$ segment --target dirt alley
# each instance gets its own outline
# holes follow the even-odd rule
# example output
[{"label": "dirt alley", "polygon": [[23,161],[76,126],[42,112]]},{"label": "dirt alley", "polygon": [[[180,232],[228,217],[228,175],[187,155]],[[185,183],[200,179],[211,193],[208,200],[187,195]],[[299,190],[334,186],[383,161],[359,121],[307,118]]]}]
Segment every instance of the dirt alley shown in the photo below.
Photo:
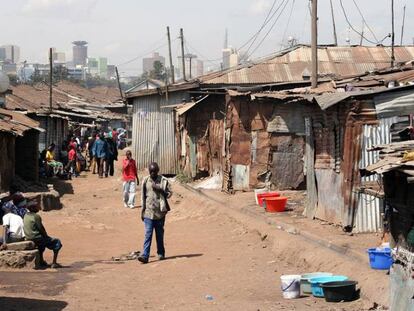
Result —
[{"label": "dirt alley", "polygon": [[[117,176],[101,180],[95,175],[85,173],[79,178],[60,186],[65,193],[62,198],[64,209],[41,214],[49,234],[61,238],[63,245],[60,261],[65,267],[59,270],[29,271],[0,271],[0,310],[36,310],[40,311],[57,310],[351,310],[362,310],[362,301],[344,304],[329,304],[322,300],[309,297],[296,300],[284,300],[281,295],[279,278],[281,274],[301,272],[281,256],[275,255],[271,238],[264,239],[258,232],[233,219],[199,197],[178,185],[173,186],[175,194],[171,201],[173,211],[167,216],[166,231],[166,242],[167,260],[160,262],[151,256],[149,265],[143,265],[136,261],[111,261],[112,257],[140,249],[143,241],[143,225],[139,217],[140,209],[130,210],[122,206],[120,173],[118,167]],[[46,260],[51,261],[51,253],[47,252]],[[206,295],[212,295],[212,300],[206,299]],[[292,241],[297,237],[291,236]]]}]

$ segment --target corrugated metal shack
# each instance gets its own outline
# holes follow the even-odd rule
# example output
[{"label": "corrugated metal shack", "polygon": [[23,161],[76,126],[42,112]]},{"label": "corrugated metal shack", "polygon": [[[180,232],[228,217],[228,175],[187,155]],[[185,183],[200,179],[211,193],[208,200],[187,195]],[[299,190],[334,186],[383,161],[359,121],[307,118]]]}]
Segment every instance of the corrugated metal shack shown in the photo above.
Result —
[{"label": "corrugated metal shack", "polygon": [[[215,149],[219,148],[225,148],[225,142],[220,140],[221,146],[210,141],[214,137],[208,133],[214,131],[220,131],[224,133],[224,129],[220,129],[226,101],[226,89],[236,89],[255,86],[261,87],[259,91],[268,90],[273,91],[305,86],[309,85],[309,73],[311,69],[311,50],[309,46],[300,45],[276,54],[247,64],[219,72],[208,74],[190,82],[180,83],[170,86],[163,86],[137,91],[133,89],[125,95],[134,106],[133,117],[134,122],[133,139],[134,148],[140,170],[147,167],[149,161],[155,160],[161,162],[161,170],[166,173],[177,173],[182,169],[192,177],[211,175],[221,166],[227,166],[225,172],[229,173],[228,161],[219,161],[217,150],[211,150],[210,155],[206,154],[207,141],[213,144]],[[321,46],[319,50],[319,73],[321,81],[326,81],[364,74],[369,71],[378,70],[389,66],[392,52],[386,47],[343,47]],[[185,101],[191,106],[205,95],[209,95],[208,99],[202,101],[207,105],[216,105],[216,108],[204,108],[210,110],[209,117],[205,116],[201,117],[196,113],[186,121],[180,123],[181,128],[183,124],[196,123],[185,129],[175,128],[170,120],[175,120],[173,105],[178,105]],[[414,47],[397,47],[397,63],[404,63],[414,59]],[[235,168],[234,173],[239,176],[247,173],[245,165],[241,164]],[[238,182],[243,184],[241,188],[249,187],[244,178]],[[175,162],[179,161],[179,168],[170,158],[175,154],[177,158]],[[190,130],[188,142],[181,136]],[[196,105],[195,111],[203,110],[201,103]],[[157,120],[165,120],[164,124],[160,125]],[[171,141],[174,133],[177,141]],[[246,163],[244,158],[236,161]],[[181,118],[186,119],[184,110]],[[146,128],[151,129],[147,134]],[[186,142],[189,146],[185,147]]]},{"label": "corrugated metal shack", "polygon": [[160,166],[161,170],[163,174],[176,174],[178,173],[175,123],[176,117],[174,108],[183,103],[189,100],[190,96],[186,91],[193,89],[199,85],[188,83],[181,83],[164,90],[156,89],[152,89],[130,93],[126,93],[126,97],[133,107],[132,132],[134,156],[137,161],[137,166],[139,170],[146,169],[151,162],[157,162]]},{"label": "corrugated metal shack", "polygon": [[43,131],[37,122],[19,113],[3,109],[0,109],[0,147],[2,151],[0,154],[0,192],[8,191],[10,185],[15,175],[16,174],[27,180],[34,181],[38,181],[38,158],[37,145],[39,137],[39,132]]},{"label": "corrugated metal shack", "polygon": [[[372,145],[388,143],[399,139],[397,133],[402,127],[401,121],[405,120],[408,126],[409,112],[414,110],[414,86],[405,86],[389,88],[384,87],[385,80],[381,87],[375,88],[370,90],[366,89],[317,96],[312,99],[319,104],[328,118],[326,123],[321,127],[313,125],[315,165],[314,175],[309,171],[307,177],[308,189],[307,215],[340,224],[344,227],[357,232],[375,232],[381,230],[382,226],[381,216],[383,203],[381,197],[377,196],[375,191],[378,180],[374,177],[361,177],[359,173],[360,169],[375,162],[378,158],[378,154],[367,152]],[[403,84],[407,83],[412,78],[407,78]]]},{"label": "corrugated metal shack", "polygon": [[114,113],[106,109],[104,105],[108,105],[111,98],[107,99],[105,94],[101,95],[80,86],[67,82],[62,82],[53,87],[53,95],[52,110],[50,110],[49,101],[49,90],[47,85],[41,83],[33,86],[29,85],[19,85],[12,88],[12,94],[6,95],[6,108],[9,110],[21,111],[40,123],[40,126],[47,131],[40,134],[39,141],[39,151],[44,150],[51,142],[55,143],[59,152],[62,144],[69,134],[69,124],[89,124],[91,125],[100,124],[105,127],[109,125],[111,121],[122,122],[126,121],[126,117],[122,114]]},{"label": "corrugated metal shack", "polygon": [[[414,307],[412,296],[414,289],[414,283],[412,280],[412,276],[414,264],[414,242],[413,238],[414,226],[414,211],[413,207],[414,197],[414,157],[405,153],[414,151],[414,140],[410,140],[389,144],[372,146],[371,152],[378,154],[378,161],[368,166],[363,168],[363,175],[378,174],[382,177],[382,184],[383,188],[378,192],[386,201],[384,214],[385,216],[385,231],[390,234],[390,241],[391,247],[395,248],[394,259],[394,263],[390,271],[390,287],[391,291],[390,310],[412,310]],[[411,126],[405,128],[411,137],[405,137],[413,139],[414,137],[413,127]]]}]

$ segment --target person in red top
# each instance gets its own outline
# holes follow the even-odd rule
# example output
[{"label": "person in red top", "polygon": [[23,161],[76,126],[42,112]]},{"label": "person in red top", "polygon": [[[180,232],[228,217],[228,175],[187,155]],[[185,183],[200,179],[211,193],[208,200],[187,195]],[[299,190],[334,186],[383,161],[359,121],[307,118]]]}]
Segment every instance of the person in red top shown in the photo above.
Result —
[{"label": "person in red top", "polygon": [[123,192],[124,206],[132,209],[135,208],[135,197],[136,187],[139,182],[137,171],[136,163],[134,159],[132,159],[132,153],[128,150],[126,153],[126,157],[123,161],[122,173],[123,175]]},{"label": "person in red top", "polygon": [[76,151],[74,146],[70,144],[69,149],[70,149],[68,153],[68,163],[66,168],[69,172],[69,176],[71,177],[74,173],[75,177],[77,176],[76,171]]}]

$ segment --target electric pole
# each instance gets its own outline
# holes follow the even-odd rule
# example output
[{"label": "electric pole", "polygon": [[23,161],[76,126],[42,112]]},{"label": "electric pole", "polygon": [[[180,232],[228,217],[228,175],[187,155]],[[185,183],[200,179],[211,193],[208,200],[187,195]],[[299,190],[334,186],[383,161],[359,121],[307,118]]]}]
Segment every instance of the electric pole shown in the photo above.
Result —
[{"label": "electric pole", "polygon": [[118,69],[116,66],[115,69],[116,75],[118,87],[119,88],[120,96],[123,102],[125,102],[125,106],[126,105],[126,101],[124,101],[122,90],[120,82],[120,79]]},{"label": "electric pole", "polygon": [[311,36],[312,36],[311,42],[312,58],[312,70],[311,87],[313,88],[317,88],[318,84],[318,54],[317,56],[318,50],[318,40],[317,36],[318,36],[317,24],[318,20],[317,15],[317,0],[311,0],[312,2],[312,32]]},{"label": "electric pole", "polygon": [[406,9],[406,5],[404,5],[403,10],[403,19],[402,23],[401,38],[400,44],[401,46],[403,45],[403,41],[404,31],[405,25]]},{"label": "electric pole", "polygon": [[182,76],[184,81],[186,81],[185,63],[184,46],[184,39],[183,30],[181,27],[180,31],[181,49],[182,67]]},{"label": "electric pole", "polygon": [[331,13],[332,17],[333,28],[334,44],[336,47],[338,44],[337,36],[336,25],[335,21],[334,10],[332,0],[330,0]]},{"label": "electric pole", "polygon": [[391,4],[392,22],[392,32],[391,36],[392,40],[391,59],[391,67],[394,67],[395,61],[395,53],[394,49],[395,45],[395,40],[394,17],[394,0],[391,0]]},{"label": "electric pole", "polygon": [[49,78],[49,108],[50,112],[52,112],[53,106],[52,96],[53,90],[53,51],[51,47],[49,50],[49,71],[50,69]]},{"label": "electric pole", "polygon": [[171,45],[170,30],[169,26],[167,26],[167,35],[168,43],[169,57],[171,76],[171,81],[173,85],[175,82],[174,69],[172,57]]}]

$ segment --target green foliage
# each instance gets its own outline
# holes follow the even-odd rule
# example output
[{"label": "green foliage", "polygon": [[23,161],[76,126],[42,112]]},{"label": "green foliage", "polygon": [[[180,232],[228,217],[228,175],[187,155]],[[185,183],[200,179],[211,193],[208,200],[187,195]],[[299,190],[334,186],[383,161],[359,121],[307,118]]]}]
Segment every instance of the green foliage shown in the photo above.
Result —
[{"label": "green foliage", "polygon": [[181,170],[176,176],[176,180],[180,182],[181,183],[190,183],[194,180],[183,172]]}]

